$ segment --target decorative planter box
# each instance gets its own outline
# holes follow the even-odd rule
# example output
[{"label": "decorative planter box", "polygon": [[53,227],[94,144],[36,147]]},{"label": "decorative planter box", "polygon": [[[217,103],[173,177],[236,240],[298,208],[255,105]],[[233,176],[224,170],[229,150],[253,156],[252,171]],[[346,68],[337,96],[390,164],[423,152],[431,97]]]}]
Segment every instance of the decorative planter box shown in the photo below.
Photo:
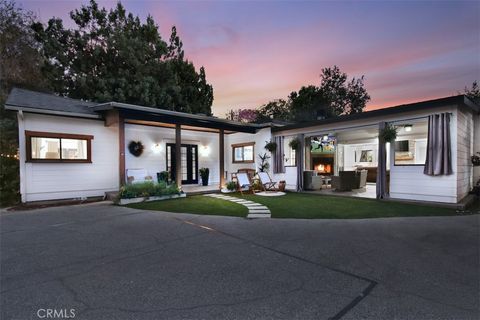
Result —
[{"label": "decorative planter box", "polygon": [[180,193],[182,194],[177,194],[161,196],[140,197],[136,198],[120,199],[118,203],[120,205],[126,205],[136,203],[145,202],[158,201],[172,199],[181,198],[185,198],[187,194],[183,193]]}]

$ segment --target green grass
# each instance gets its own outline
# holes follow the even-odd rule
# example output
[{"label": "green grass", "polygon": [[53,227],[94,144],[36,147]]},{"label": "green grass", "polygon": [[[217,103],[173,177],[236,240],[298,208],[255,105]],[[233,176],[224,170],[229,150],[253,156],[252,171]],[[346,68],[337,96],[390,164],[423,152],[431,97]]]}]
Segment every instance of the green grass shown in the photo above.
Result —
[{"label": "green grass", "polygon": [[327,196],[297,193],[287,193],[287,195],[280,197],[265,197],[253,195],[244,195],[244,198],[266,205],[272,211],[272,217],[277,218],[336,219],[354,219],[367,218],[390,217],[432,216],[455,215],[455,209],[409,204],[391,201],[380,201],[372,199],[365,199],[331,196]]},{"label": "green grass", "polygon": [[[409,204],[391,201],[381,201],[370,199],[366,199],[293,193],[280,197],[266,197],[251,195],[229,194],[265,205],[271,210],[273,218],[294,218],[317,219],[354,219],[388,217],[435,216],[456,215],[455,209]],[[243,217],[247,216],[247,210],[244,206],[224,200],[216,199],[199,195],[180,199],[134,204],[128,207],[142,209],[199,214],[233,216]]]},{"label": "green grass", "polygon": [[186,213],[212,215],[234,216],[241,217],[246,217],[248,212],[247,208],[241,205],[227,201],[199,195],[197,196],[192,196],[184,198],[159,201],[146,202],[128,205],[128,207],[139,209]]}]

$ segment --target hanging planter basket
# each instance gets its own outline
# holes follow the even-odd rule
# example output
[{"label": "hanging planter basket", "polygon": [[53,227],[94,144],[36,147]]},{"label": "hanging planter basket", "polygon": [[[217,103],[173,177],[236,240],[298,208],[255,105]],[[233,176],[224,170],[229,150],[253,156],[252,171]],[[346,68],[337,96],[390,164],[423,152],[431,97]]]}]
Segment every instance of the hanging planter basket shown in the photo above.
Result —
[{"label": "hanging planter basket", "polygon": [[277,143],[273,141],[266,141],[265,149],[272,153],[274,153],[276,151],[277,147]]},{"label": "hanging planter basket", "polygon": [[144,148],[143,144],[139,141],[131,141],[128,146],[129,152],[136,157],[139,157],[143,152]]},{"label": "hanging planter basket", "polygon": [[477,152],[478,155],[475,155],[471,156],[471,161],[473,166],[480,166],[480,152]]},{"label": "hanging planter basket", "polygon": [[300,147],[300,140],[297,138],[293,139],[289,142],[289,147],[293,150],[298,150]]},{"label": "hanging planter basket", "polygon": [[397,128],[391,125],[387,124],[384,129],[381,130],[379,136],[380,140],[381,138],[385,143],[391,142],[389,143],[394,142],[397,137]]}]

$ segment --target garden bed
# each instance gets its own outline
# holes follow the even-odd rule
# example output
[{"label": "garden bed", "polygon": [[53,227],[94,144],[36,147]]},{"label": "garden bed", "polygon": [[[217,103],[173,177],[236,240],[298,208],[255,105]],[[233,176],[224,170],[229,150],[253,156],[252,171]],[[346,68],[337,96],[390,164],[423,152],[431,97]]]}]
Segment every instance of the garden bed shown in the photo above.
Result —
[{"label": "garden bed", "polygon": [[187,195],[180,191],[178,187],[174,184],[168,184],[164,182],[155,183],[151,182],[143,182],[145,183],[130,184],[123,186],[120,190],[119,195],[119,199],[115,202],[120,205],[124,205],[136,203],[165,200],[179,198],[183,198]]}]

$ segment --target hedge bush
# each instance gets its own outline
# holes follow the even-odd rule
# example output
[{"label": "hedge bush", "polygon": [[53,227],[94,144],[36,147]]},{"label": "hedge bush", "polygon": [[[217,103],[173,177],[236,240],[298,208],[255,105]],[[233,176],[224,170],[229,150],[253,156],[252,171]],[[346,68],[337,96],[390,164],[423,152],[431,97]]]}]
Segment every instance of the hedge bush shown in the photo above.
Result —
[{"label": "hedge bush", "polygon": [[162,181],[158,183],[148,182],[129,184],[121,187],[120,192],[120,198],[124,199],[141,197],[160,196],[171,195],[176,194],[180,194],[180,191],[176,184],[168,184]]}]

